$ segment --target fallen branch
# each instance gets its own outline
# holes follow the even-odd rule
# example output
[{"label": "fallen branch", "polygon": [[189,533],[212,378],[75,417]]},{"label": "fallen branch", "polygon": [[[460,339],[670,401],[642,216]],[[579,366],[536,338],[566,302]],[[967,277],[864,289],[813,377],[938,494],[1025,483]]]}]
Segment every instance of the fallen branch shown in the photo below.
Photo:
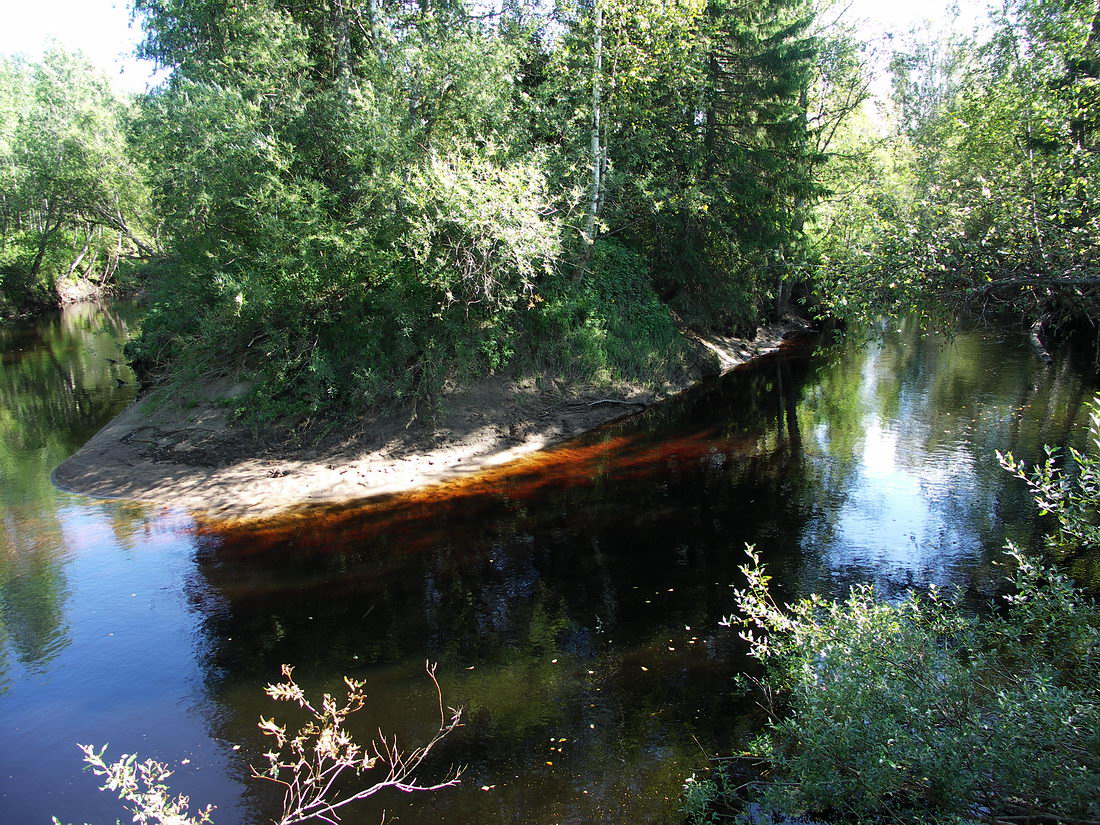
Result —
[{"label": "fallen branch", "polygon": [[1040,318],[1033,323],[1030,329],[1029,338],[1032,346],[1039,358],[1047,364],[1051,364],[1055,361],[1053,357],[1042,340],[1042,333],[1044,320]]},{"label": "fallen branch", "polygon": [[601,404],[618,404],[628,406],[639,406],[643,407],[647,405],[637,401],[632,402],[612,399],[602,399],[592,402],[588,402],[588,406],[591,407]]}]

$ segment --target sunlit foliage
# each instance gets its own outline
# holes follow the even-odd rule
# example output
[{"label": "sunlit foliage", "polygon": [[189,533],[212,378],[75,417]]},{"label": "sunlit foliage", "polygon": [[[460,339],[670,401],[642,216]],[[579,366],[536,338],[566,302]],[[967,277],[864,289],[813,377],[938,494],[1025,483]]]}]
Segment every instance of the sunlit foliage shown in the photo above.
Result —
[{"label": "sunlit foliage", "polygon": [[1081,331],[1093,336],[1100,313],[1098,263],[1100,209],[1095,189],[1098,159],[1097,123],[1100,118],[1100,16],[1094,3],[1010,0],[993,17],[983,36],[970,38],[924,31],[905,39],[892,56],[893,105],[878,129],[890,151],[868,154],[862,191],[843,226],[846,243],[831,243],[822,262],[820,287],[832,312],[862,318],[884,309],[907,311],[928,297],[993,316],[1040,323],[1050,337]]},{"label": "sunlit foliage", "polygon": [[0,58],[0,314],[57,304],[57,282],[83,280],[97,288],[112,281],[122,261],[134,253],[150,254],[147,194],[140,166],[132,158],[127,141],[128,105],[113,95],[107,83],[82,56],[53,48],[36,64],[16,58]]},{"label": "sunlit foliage", "polygon": [[172,69],[169,81],[148,99],[136,144],[153,169],[155,201],[168,229],[168,265],[151,286],[154,307],[133,353],[148,375],[181,377],[230,373],[244,377],[253,389],[241,409],[253,418],[298,418],[397,401],[435,401],[447,382],[506,368],[519,355],[535,371],[565,362],[582,379],[660,381],[685,366],[687,349],[669,307],[687,324],[749,329],[790,298],[803,213],[814,197],[805,90],[816,49],[804,0],[773,0],[762,5],[684,0],[656,3],[621,0],[485,8],[461,2],[307,5],[266,0],[237,8],[192,0],[141,0],[135,7],[148,32],[141,52]]}]

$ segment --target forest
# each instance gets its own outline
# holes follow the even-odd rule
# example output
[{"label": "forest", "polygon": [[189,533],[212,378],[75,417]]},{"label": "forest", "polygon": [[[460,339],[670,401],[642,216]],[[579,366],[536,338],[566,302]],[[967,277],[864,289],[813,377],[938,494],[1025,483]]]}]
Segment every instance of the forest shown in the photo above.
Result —
[{"label": "forest", "polygon": [[[258,421],[332,415],[394,403],[435,402],[446,385],[508,368],[564,375],[575,380],[654,382],[691,366],[691,331],[745,332],[789,312],[848,320],[943,305],[1034,328],[1043,341],[1081,335],[1096,342],[1096,130],[1100,109],[1100,9],[1088,1],[1012,0],[972,37],[918,31],[884,44],[865,44],[838,4],[805,0],[607,0],[486,6],[461,2],[138,0],[133,11],[146,31],[140,54],[171,70],[166,82],[136,99],[120,100],[81,56],[56,49],[37,62],[5,57],[0,70],[0,303],[8,315],[57,303],[59,294],[90,294],[115,284],[141,290],[151,309],[130,355],[147,380],[192,379],[232,368],[249,378],[248,416]],[[873,96],[872,84],[888,76],[891,91]]]},{"label": "forest", "polygon": [[[211,702],[259,675],[296,631],[310,690],[329,667],[389,666],[427,637],[451,672],[427,668],[439,730],[414,749],[353,740],[344,721],[368,705],[364,681],[346,676],[347,705],[325,692],[314,707],[287,664],[265,694],[309,720],[298,732],[261,715],[260,732],[274,744],[250,776],[286,787],[281,823],[323,819],[382,790],[450,792],[459,773],[421,781],[412,775],[468,722],[445,708],[441,681],[469,691],[471,738],[498,748],[539,738],[534,770],[562,768],[579,737],[600,742],[598,771],[617,758],[632,790],[656,781],[682,821],[716,825],[758,810],[786,821],[1095,825],[1100,819],[1100,606],[1065,572],[1095,571],[1100,535],[1100,403],[1087,370],[1050,352],[1066,344],[1100,362],[1100,0],[1003,0],[973,32],[931,25],[871,42],[837,0],[132,0],[143,56],[167,72],[148,93],[123,98],[84,56],[55,46],[39,58],[0,56],[0,319],[21,319],[88,298],[135,296],[140,306],[75,314],[36,336],[4,332],[12,364],[2,419],[22,440],[3,463],[38,482],[12,485],[11,512],[63,485],[52,466],[138,396],[127,369],[185,407],[196,387],[234,383],[233,423],[285,434],[363,429],[395,410],[408,425],[441,415],[453,390],[486,377],[546,376],[567,387],[685,387],[707,372],[701,336],[753,336],[763,324],[794,318],[883,334],[865,361],[828,352],[811,368],[778,359],[644,419],[650,436],[628,429],[494,476],[424,494],[393,488],[367,506],[294,522],[295,534],[244,524],[144,528],[146,536],[187,534],[186,608],[210,639],[195,646]],[[898,497],[905,440],[944,461],[913,482],[904,515],[955,506],[976,487],[977,556],[1005,524],[996,486],[981,489],[975,430],[1013,446],[1060,429],[1044,459],[995,456],[1028,505],[1018,523],[1048,519],[1023,548],[1005,531],[1004,576],[964,567],[969,592],[914,588],[915,561],[894,593],[850,580],[881,561],[843,556],[845,506],[860,507],[857,470]],[[211,813],[168,791],[169,764],[82,744],[86,766],[144,822],[208,823]],[[630,765],[619,753],[625,720],[641,707],[647,724],[688,732],[733,725],[744,750],[714,757],[677,788],[667,742],[638,735]],[[692,717],[661,716],[688,679],[687,655],[721,648],[709,609],[730,598],[724,633],[753,664],[721,677]],[[52,635],[63,638],[67,591],[51,555],[72,501],[59,499],[30,567],[0,583],[42,580],[25,598]],[[766,515],[775,519],[750,536],[792,542],[776,560],[801,576],[775,587],[752,540],[737,584],[664,581],[687,571],[725,579],[730,537]],[[958,344],[897,337],[955,315],[1015,337],[990,357],[977,336]],[[596,715],[607,672],[625,672],[621,712]],[[31,627],[16,626],[25,663],[55,655]],[[945,520],[932,547],[945,558],[971,539]],[[669,625],[629,601],[690,601]],[[246,741],[238,713],[223,713],[209,741]],[[754,724],[728,712],[734,686],[755,698]],[[380,766],[387,778],[356,792],[335,780]],[[576,729],[548,727],[564,696],[576,701]],[[183,460],[169,443],[150,438],[149,466]],[[885,542],[885,505],[868,493],[872,538]],[[929,417],[899,435],[897,422],[931,396]],[[849,588],[783,603],[804,582]],[[638,623],[648,638],[631,651],[612,645]],[[198,494],[210,497],[212,466],[198,461]],[[487,537],[457,546],[484,512]],[[54,418],[78,422],[76,435],[56,437]],[[484,761],[477,769],[487,795],[498,780]],[[843,561],[809,559],[819,541]],[[503,734],[501,705],[521,721]],[[904,552],[922,555],[915,526]],[[128,719],[131,692],[111,706]],[[407,703],[403,682],[388,699]]]}]

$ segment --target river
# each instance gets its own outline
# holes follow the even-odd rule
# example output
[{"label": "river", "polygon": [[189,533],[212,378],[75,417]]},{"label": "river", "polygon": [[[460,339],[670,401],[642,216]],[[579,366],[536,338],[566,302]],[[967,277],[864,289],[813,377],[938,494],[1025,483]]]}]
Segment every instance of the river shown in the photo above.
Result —
[{"label": "river", "polygon": [[[383,809],[404,823],[675,823],[680,785],[711,753],[729,750],[757,720],[750,703],[731,695],[731,676],[746,666],[740,641],[718,621],[731,610],[745,543],[757,544],[785,597],[816,591],[839,595],[854,581],[873,580],[888,598],[929,582],[958,586],[975,602],[992,596],[1001,575],[994,565],[1006,535],[1033,544],[1038,532],[1026,490],[997,466],[996,448],[1035,458],[1044,444],[1078,444],[1096,379],[1092,365],[1063,355],[1052,368],[1037,362],[1022,337],[977,331],[921,336],[907,326],[827,349],[810,340],[566,445],[468,480],[281,523],[232,527],[200,521],[167,507],[91,499],[53,489],[48,472],[133,399],[135,389],[119,350],[140,316],[136,307],[80,305],[48,318],[0,326],[0,498],[4,506],[0,555],[0,822],[25,825],[129,819],[82,768],[76,743],[111,743],[108,755],[134,751],[174,764],[173,786],[200,804],[215,803],[218,825],[258,824],[273,815],[274,793],[247,777],[266,745],[255,726],[259,716],[284,713],[261,694],[285,661],[307,689],[339,690],[342,674],[366,678],[371,722],[412,742],[432,729],[434,695],[422,667],[436,661],[448,704],[465,706],[465,725],[433,753],[426,779],[464,765],[462,786],[431,794],[376,796],[345,815],[348,825],[378,823]],[[1075,570],[1096,585],[1094,568]]]}]

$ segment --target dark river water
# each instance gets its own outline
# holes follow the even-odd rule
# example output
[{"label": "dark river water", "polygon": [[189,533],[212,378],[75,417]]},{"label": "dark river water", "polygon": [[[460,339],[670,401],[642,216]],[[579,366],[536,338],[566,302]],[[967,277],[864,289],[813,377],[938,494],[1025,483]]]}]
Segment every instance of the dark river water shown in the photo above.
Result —
[{"label": "dark river water", "polygon": [[[367,679],[369,723],[414,741],[432,730],[435,696],[423,671],[425,660],[436,661],[448,704],[465,706],[465,725],[433,753],[425,780],[464,765],[462,786],[432,794],[378,796],[345,814],[350,825],[379,822],[382,810],[405,823],[675,823],[681,784],[713,752],[728,752],[757,720],[750,704],[731,695],[731,677],[746,666],[742,644],[718,621],[731,610],[745,543],[756,543],[787,597],[815,591],[839,594],[855,581],[872,580],[890,597],[929,582],[958,586],[976,601],[992,595],[1001,575],[993,565],[1006,536],[1032,544],[1038,531],[1026,491],[996,465],[995,448],[1038,457],[1042,444],[1078,443],[1096,382],[1091,366],[1063,357],[1050,369],[1037,362],[1022,338],[979,332],[924,336],[896,327],[867,342],[820,350],[809,341],[572,443],[466,481],[273,524],[231,527],[199,522],[170,508],[91,499],[53,489],[48,473],[132,399],[135,387],[118,349],[138,316],[134,308],[82,306],[39,321],[0,327],[0,742],[0,822],[13,825],[130,819],[82,768],[76,743],[110,744],[109,755],[135,751],[176,765],[175,788],[214,805],[218,825],[261,823],[273,815],[274,793],[248,779],[248,767],[267,746],[255,727],[260,714],[283,713],[261,691],[290,662],[305,688],[338,691],[342,674]],[[1096,573],[1082,563],[1075,572],[1095,584]]]}]

